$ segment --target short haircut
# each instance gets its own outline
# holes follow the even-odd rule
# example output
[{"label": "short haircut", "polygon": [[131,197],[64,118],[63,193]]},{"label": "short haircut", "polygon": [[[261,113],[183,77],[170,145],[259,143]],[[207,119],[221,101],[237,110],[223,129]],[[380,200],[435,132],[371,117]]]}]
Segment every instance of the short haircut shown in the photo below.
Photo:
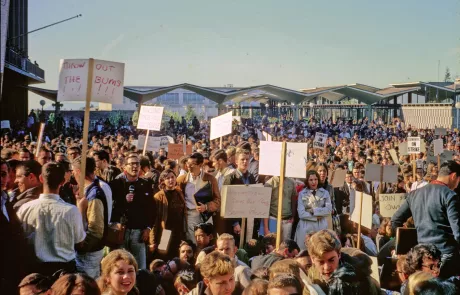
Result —
[{"label": "short haircut", "polygon": [[49,188],[54,190],[58,188],[60,184],[64,181],[64,177],[65,171],[63,166],[61,163],[51,162],[47,162],[42,168],[42,174],[43,182],[46,187],[46,184]]},{"label": "short haircut", "polygon": [[235,246],[235,240],[233,236],[227,233],[224,233],[218,237],[217,242],[226,240],[228,241],[232,241]]},{"label": "short haircut", "polygon": [[264,279],[256,278],[257,279],[252,279],[250,284],[245,288],[242,294],[243,295],[263,295],[267,294],[268,286],[269,282],[268,281]]},{"label": "short haircut", "polygon": [[290,239],[287,239],[280,243],[279,250],[289,249],[288,250],[289,252],[293,252],[295,250],[301,251],[298,245],[295,241]]},{"label": "short haircut", "polygon": [[441,164],[440,169],[438,173],[439,176],[447,176],[453,173],[456,173],[458,178],[459,176],[460,178],[460,163],[459,165],[456,161],[450,160]]},{"label": "short haircut", "polygon": [[228,148],[227,148],[226,152],[228,157],[230,157],[234,156],[236,152],[236,148],[234,147],[230,147]]},{"label": "short haircut", "polygon": [[136,153],[130,153],[126,156],[125,160],[126,164],[130,158],[139,158],[139,155]]},{"label": "short haircut", "polygon": [[72,150],[78,152],[76,153],[81,154],[81,150],[80,147],[76,146],[72,146],[67,149],[67,154]]},{"label": "short haircut", "polygon": [[36,290],[43,293],[50,289],[53,284],[53,281],[47,276],[37,273],[31,273],[22,279],[18,286],[18,289],[31,285],[35,286]]},{"label": "short haircut", "polygon": [[237,150],[240,149],[242,149],[250,151],[251,149],[251,144],[248,142],[245,141],[241,142],[236,146]]},{"label": "short haircut", "polygon": [[213,158],[217,161],[221,159],[225,162],[229,161],[228,160],[227,153],[222,149],[218,149],[220,150],[216,150],[212,155]]},{"label": "short haircut", "polygon": [[276,244],[276,234],[272,233],[268,233],[270,234],[265,235],[262,239],[263,244],[266,245],[270,245],[275,246]]},{"label": "short haircut", "polygon": [[146,167],[149,168],[151,167],[151,164],[149,158],[146,156],[141,156],[140,159],[140,165],[141,169],[146,168]]},{"label": "short haircut", "polygon": [[301,285],[299,281],[294,275],[288,274],[285,274],[277,276],[276,277],[269,281],[268,288],[268,294],[271,289],[281,289],[287,287],[293,287],[295,288],[297,293],[302,293],[302,289]]},{"label": "short haircut", "polygon": [[335,251],[340,254],[341,249],[341,245],[340,241],[334,232],[330,230],[322,230],[312,235],[307,246],[309,254],[314,257],[319,258],[325,253]]},{"label": "short haircut", "polygon": [[37,161],[33,160],[26,160],[28,161],[23,161],[17,165],[16,169],[23,169],[25,173],[25,176],[27,176],[31,174],[34,174],[38,180],[40,174],[42,173],[42,166]]},{"label": "short haircut", "polygon": [[250,150],[241,148],[237,148],[235,155],[237,157],[239,157],[241,155],[246,155],[250,156]]},{"label": "short haircut", "polygon": [[10,159],[6,161],[8,165],[9,170],[16,170],[16,168],[21,162],[21,161],[14,159]]},{"label": "short haircut", "polygon": [[423,258],[429,258],[435,260],[441,260],[441,253],[439,249],[435,245],[431,244],[420,244],[415,246],[407,253],[406,258],[406,263],[408,267],[408,275],[416,272],[417,271],[422,270]]},{"label": "short haircut", "polygon": [[294,276],[299,279],[300,279],[300,268],[298,263],[293,259],[282,259],[284,260],[275,261],[277,262],[273,263],[269,269],[269,279],[271,280],[276,277],[282,274],[290,274]]},{"label": "short haircut", "polygon": [[182,240],[179,246],[179,250],[182,246],[186,245],[190,246],[192,249],[194,253],[196,251],[196,247],[195,243],[194,243],[190,240],[186,239],[188,240]]},{"label": "short haircut", "polygon": [[[90,157],[87,157],[86,159],[86,163],[85,176],[89,176],[93,174],[94,174],[95,170],[96,170],[96,166],[94,158]],[[82,157],[80,156],[73,160],[72,165],[76,167],[81,167],[82,161]]]},{"label": "short haircut", "polygon": [[201,275],[205,278],[210,279],[217,276],[221,276],[231,274],[233,274],[235,268],[233,263],[230,257],[217,251],[215,251],[205,256],[205,257],[201,264],[200,269]]},{"label": "short haircut", "polygon": [[197,164],[198,165],[202,164],[204,162],[204,158],[202,154],[197,152],[196,152],[192,154],[191,154],[189,158],[190,159],[195,159]]},{"label": "short haircut", "polygon": [[194,226],[194,231],[198,231],[196,230],[201,229],[205,234],[209,235],[213,234],[213,224],[209,223],[201,223]]},{"label": "short haircut", "polygon": [[93,154],[93,156],[98,156],[98,159],[102,161],[103,160],[107,160],[105,161],[110,162],[110,158],[109,154],[106,151],[102,150],[98,150],[100,151],[95,151]]}]

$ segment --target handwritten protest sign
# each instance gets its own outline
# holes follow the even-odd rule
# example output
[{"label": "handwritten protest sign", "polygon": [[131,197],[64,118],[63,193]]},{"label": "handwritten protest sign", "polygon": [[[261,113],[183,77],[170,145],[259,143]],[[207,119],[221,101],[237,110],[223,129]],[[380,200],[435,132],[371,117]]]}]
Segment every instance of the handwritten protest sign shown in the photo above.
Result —
[{"label": "handwritten protest sign", "polygon": [[421,152],[420,145],[421,145],[420,140],[421,142],[420,137],[408,137],[407,148],[407,153],[410,154],[417,154]]},{"label": "handwritten protest sign", "polygon": [[408,155],[407,146],[407,142],[402,142],[404,143],[400,143],[399,146],[398,151],[399,149],[399,154],[402,156]]},{"label": "handwritten protest sign", "polygon": [[[183,144],[175,144],[169,143],[168,146],[168,158],[171,159],[179,159],[184,156]],[[185,154],[190,155],[192,152],[192,145],[187,145]]]},{"label": "handwritten protest sign", "polygon": [[[281,168],[282,146],[282,142],[277,142],[261,141],[260,146],[259,174],[263,175],[280,176]],[[306,166],[308,147],[308,143],[289,143],[288,141],[286,148],[286,170],[285,177],[306,178]]]},{"label": "handwritten protest sign", "polygon": [[2,120],[1,123],[1,129],[10,129],[10,121],[8,120]]},{"label": "handwritten protest sign", "polygon": [[[58,94],[57,101],[85,101],[87,88],[89,82],[91,89],[91,101],[97,102],[121,104],[123,99],[124,73],[125,64],[102,60],[94,60],[93,68],[89,69],[89,59],[64,59],[60,61]],[[89,71],[92,70],[92,80],[88,82]]]},{"label": "handwritten protest sign", "polygon": [[399,165],[399,162],[396,151],[394,149],[390,149],[389,152],[392,159],[395,164]]},{"label": "handwritten protest sign", "polygon": [[369,229],[373,228],[372,227],[372,217],[373,213],[372,204],[372,198],[370,195],[359,193],[361,192],[356,192],[355,197],[355,207],[352,213],[351,218],[352,221],[359,224],[360,214],[360,208],[358,207],[361,201],[361,196],[363,197],[362,200],[362,212],[361,225]]},{"label": "handwritten protest sign", "polygon": [[[154,151],[155,152],[159,150],[160,148],[164,148],[166,152],[167,150],[168,152],[168,144],[170,143],[174,143],[174,139],[172,137],[168,136],[155,137],[149,136],[146,149],[150,151]],[[139,149],[143,149],[145,141],[145,135],[139,135],[137,142],[137,148]]]},{"label": "handwritten protest sign", "polygon": [[140,111],[139,119],[138,120],[137,129],[154,130],[159,131],[161,127],[162,117],[164,108],[163,107],[142,105]]},{"label": "handwritten protest sign", "polygon": [[268,218],[269,214],[271,195],[272,188],[268,187],[251,186],[241,185],[224,185],[222,189],[221,200],[221,216],[225,218]]},{"label": "handwritten protest sign", "polygon": [[232,131],[232,111],[212,119],[211,120],[210,140],[212,140],[226,135],[231,133]]},{"label": "handwritten protest sign", "polygon": [[324,149],[326,148],[326,144],[328,136],[327,135],[322,133],[316,132],[315,137],[313,144],[313,148]]},{"label": "handwritten protest sign", "polygon": [[[306,178],[306,167],[308,147],[308,143],[294,143],[288,142],[286,149],[286,177],[301,178]],[[278,174],[280,173],[280,169],[278,169]]]},{"label": "handwritten protest sign", "polygon": [[405,200],[407,195],[403,194],[380,194],[379,197],[379,205],[380,213],[383,217],[387,217],[391,218]]},{"label": "handwritten protest sign", "polygon": [[437,156],[442,154],[443,150],[443,140],[441,139],[437,139],[433,141],[434,152],[434,156]]}]

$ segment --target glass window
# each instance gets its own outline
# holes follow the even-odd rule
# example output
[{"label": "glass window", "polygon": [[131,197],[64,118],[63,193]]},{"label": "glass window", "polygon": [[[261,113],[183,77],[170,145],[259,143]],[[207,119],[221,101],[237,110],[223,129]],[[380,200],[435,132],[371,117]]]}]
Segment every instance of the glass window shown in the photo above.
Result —
[{"label": "glass window", "polygon": [[183,103],[186,104],[200,104],[204,102],[205,99],[206,98],[196,93],[183,93]]},{"label": "glass window", "polygon": [[158,103],[170,105],[175,104],[179,104],[179,94],[177,93],[167,93],[158,97],[157,100]]}]

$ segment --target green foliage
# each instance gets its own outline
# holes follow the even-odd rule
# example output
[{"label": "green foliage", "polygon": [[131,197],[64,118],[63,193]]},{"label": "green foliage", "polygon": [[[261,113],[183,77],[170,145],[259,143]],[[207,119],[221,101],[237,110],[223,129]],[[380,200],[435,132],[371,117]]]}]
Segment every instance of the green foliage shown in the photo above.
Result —
[{"label": "green foliage", "polygon": [[138,121],[139,117],[139,113],[137,110],[133,113],[132,117],[132,121],[134,126],[137,126]]},{"label": "green foliage", "polygon": [[445,77],[444,78],[444,82],[451,82],[452,80],[452,79],[449,67],[446,67]]},{"label": "green foliage", "polygon": [[52,113],[50,113],[48,117],[48,121],[52,122],[53,124],[55,121],[55,115],[53,111]]},{"label": "green foliage", "polygon": [[119,111],[117,112],[112,112],[110,116],[109,115],[109,120],[112,125],[114,126],[118,126],[118,124],[123,117],[121,112]]},{"label": "green foliage", "polygon": [[194,116],[196,116],[196,114],[192,106],[191,105],[187,105],[186,107],[185,118],[187,121],[188,122],[193,119]]},{"label": "green foliage", "polygon": [[171,116],[176,122],[179,121],[180,121],[181,117],[179,113],[178,112],[174,112],[167,110],[165,110],[163,116],[163,121],[165,121],[169,122]]}]

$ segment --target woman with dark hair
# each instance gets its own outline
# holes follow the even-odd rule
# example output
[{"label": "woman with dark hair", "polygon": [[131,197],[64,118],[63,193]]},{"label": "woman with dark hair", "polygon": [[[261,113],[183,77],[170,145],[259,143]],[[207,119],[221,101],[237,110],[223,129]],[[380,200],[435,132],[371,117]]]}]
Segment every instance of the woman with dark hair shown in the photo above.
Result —
[{"label": "woman with dark hair", "polygon": [[327,164],[323,163],[319,163],[316,167],[316,171],[318,172],[319,176],[319,184],[318,186],[326,190],[329,194],[331,199],[332,209],[332,213],[333,229],[336,233],[340,235],[341,231],[340,217],[337,214],[337,212],[335,204],[335,198],[334,189],[332,185],[328,183],[328,169]]},{"label": "woman with dark hair", "polygon": [[154,227],[150,235],[150,250],[154,251],[159,243],[164,229],[171,230],[171,238],[168,253],[164,254],[162,258],[168,260],[177,256],[177,251],[182,240],[185,239],[186,223],[186,208],[184,196],[181,190],[176,185],[176,175],[173,170],[167,169],[160,174],[159,183],[160,191],[154,196],[157,212]]},{"label": "woman with dark hair", "polygon": [[295,236],[295,240],[301,249],[301,250],[305,250],[304,240],[307,233],[314,232],[328,228],[327,216],[331,214],[332,210],[332,204],[328,191],[318,186],[320,177],[317,171],[311,170],[307,172],[305,187],[299,194],[297,210],[299,215],[299,222],[297,225]]},{"label": "woman with dark hair", "polygon": [[90,295],[100,295],[101,292],[95,280],[83,273],[77,273],[75,274],[67,274],[61,277],[52,285],[51,290],[51,295],[65,295],[69,294]]}]

